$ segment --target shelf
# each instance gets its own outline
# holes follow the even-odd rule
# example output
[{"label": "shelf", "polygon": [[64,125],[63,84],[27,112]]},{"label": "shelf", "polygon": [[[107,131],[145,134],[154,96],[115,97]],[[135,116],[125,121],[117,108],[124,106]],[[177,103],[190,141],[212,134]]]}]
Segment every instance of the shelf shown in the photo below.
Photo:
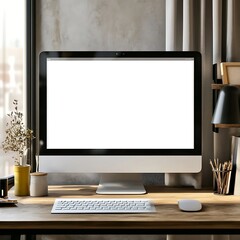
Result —
[{"label": "shelf", "polygon": [[217,128],[240,128],[240,124],[215,124],[213,125]]},{"label": "shelf", "polygon": [[[213,90],[221,90],[224,86],[228,86],[230,84],[211,84]],[[232,85],[238,87],[240,88],[240,85]]]},{"label": "shelf", "polygon": [[[224,86],[227,86],[231,84],[217,84],[213,83],[215,84],[211,84],[212,90],[216,90],[217,91],[213,91],[213,106],[214,106],[217,100],[218,95],[219,91],[217,90],[221,90]],[[240,124],[213,124],[214,128],[240,128]],[[233,85],[231,86],[236,86],[236,87],[240,88],[240,85]]]}]

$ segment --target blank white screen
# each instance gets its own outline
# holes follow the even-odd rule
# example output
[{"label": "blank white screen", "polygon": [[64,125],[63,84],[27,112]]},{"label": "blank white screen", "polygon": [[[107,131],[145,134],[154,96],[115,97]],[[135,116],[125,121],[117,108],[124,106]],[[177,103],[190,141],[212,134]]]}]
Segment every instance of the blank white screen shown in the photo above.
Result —
[{"label": "blank white screen", "polygon": [[47,149],[194,149],[194,60],[164,59],[146,60],[113,60],[49,59],[47,63]]}]

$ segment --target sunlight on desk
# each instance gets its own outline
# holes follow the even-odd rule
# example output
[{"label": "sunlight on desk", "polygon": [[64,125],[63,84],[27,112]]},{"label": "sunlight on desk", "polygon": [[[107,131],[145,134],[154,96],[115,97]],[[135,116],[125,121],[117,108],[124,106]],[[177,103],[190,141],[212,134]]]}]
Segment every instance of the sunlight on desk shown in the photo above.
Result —
[{"label": "sunlight on desk", "polygon": [[[80,186],[66,185],[64,186],[49,186],[49,196],[43,197],[17,197],[19,203],[16,207],[0,208],[0,231],[6,231],[17,228],[24,232],[33,231],[36,233],[46,233],[49,231],[57,233],[68,233],[70,230],[76,233],[83,231],[91,230],[105,232],[110,229],[114,229],[122,233],[125,231],[148,232],[171,233],[172,231],[177,232],[186,233],[191,230],[193,233],[199,231],[231,231],[234,229],[240,232],[240,196],[222,196],[213,194],[210,190],[201,190],[174,188],[148,187],[148,194],[136,196],[125,195],[124,198],[147,198],[152,200],[156,208],[157,213],[135,214],[61,214],[59,215],[51,214],[51,209],[56,198],[70,197],[77,198],[118,198],[123,196],[115,195],[95,195],[96,186]],[[202,203],[203,207],[202,211],[198,212],[183,212],[178,209],[177,200],[182,199],[197,199]],[[11,190],[8,195],[13,196],[13,190]]]}]

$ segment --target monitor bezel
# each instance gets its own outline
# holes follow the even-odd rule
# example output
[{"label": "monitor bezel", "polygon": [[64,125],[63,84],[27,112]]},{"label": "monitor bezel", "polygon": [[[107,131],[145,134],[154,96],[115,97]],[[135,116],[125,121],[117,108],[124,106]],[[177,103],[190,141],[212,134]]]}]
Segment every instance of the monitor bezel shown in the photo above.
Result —
[{"label": "monitor bezel", "polygon": [[[39,138],[41,143],[40,150],[40,155],[78,155],[95,156],[114,155],[125,156],[123,155],[132,156],[140,156],[177,155],[202,155],[202,103],[201,58],[201,53],[194,51],[45,51],[40,53],[39,62],[39,134]],[[105,58],[113,59],[116,58],[153,58],[187,58],[194,59],[194,149],[47,149],[47,93],[47,60],[50,58],[84,58],[88,59]]]}]

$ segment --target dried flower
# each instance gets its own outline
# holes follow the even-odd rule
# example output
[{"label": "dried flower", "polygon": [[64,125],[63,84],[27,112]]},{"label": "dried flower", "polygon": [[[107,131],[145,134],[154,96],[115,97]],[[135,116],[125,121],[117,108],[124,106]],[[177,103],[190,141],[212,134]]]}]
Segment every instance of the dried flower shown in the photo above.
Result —
[{"label": "dried flower", "polygon": [[10,120],[6,125],[7,129],[6,130],[6,137],[4,141],[2,143],[3,150],[6,152],[11,151],[18,152],[18,157],[16,156],[14,157],[16,165],[20,165],[20,159],[22,159],[26,150],[30,147],[31,142],[34,137],[33,132],[31,129],[26,128],[23,122],[23,113],[19,112],[18,109],[18,101],[14,99],[13,103],[14,107],[14,111],[7,115],[10,119]]}]

